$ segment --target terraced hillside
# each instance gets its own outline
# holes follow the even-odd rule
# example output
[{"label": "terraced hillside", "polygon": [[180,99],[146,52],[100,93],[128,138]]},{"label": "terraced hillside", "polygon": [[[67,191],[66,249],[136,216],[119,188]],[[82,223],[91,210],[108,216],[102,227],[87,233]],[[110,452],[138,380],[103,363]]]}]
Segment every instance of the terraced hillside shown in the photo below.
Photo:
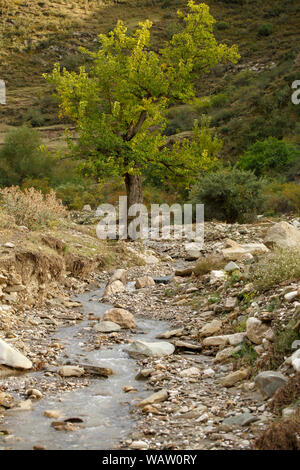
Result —
[{"label": "terraced hillside", "polygon": [[[212,122],[225,142],[224,155],[232,159],[251,143],[271,135],[300,143],[299,130],[300,105],[296,106],[291,103],[291,83],[300,77],[299,35],[300,7],[298,0],[263,1],[257,0],[206,0],[216,21],[216,35],[218,39],[230,44],[237,43],[242,57],[240,63],[233,67],[216,67],[204,82],[199,83],[199,96],[212,96],[209,100],[201,100],[193,107],[189,105],[170,109],[170,120],[167,131],[171,134],[191,128],[194,118],[206,113],[211,116]],[[0,8],[0,38],[1,52],[0,77],[7,82],[8,105],[1,108],[1,123],[14,126],[27,122],[36,127],[47,127],[47,135],[52,132],[50,126],[65,123],[58,120],[56,105],[48,86],[42,78],[42,73],[50,71],[56,61],[73,70],[83,63],[84,59],[78,51],[78,46],[97,47],[97,33],[109,31],[119,18],[124,19],[130,29],[134,29],[140,20],[150,18],[153,22],[154,40],[153,47],[157,48],[177,30],[176,10],[184,7],[186,0],[105,0],[60,0],[52,1],[2,0]]]}]

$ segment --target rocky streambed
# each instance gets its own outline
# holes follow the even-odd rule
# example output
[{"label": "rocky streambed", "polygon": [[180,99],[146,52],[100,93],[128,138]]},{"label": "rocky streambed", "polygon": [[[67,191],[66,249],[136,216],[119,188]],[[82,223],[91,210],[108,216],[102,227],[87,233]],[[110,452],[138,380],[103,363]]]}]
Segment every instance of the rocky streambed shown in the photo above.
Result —
[{"label": "rocky streambed", "polygon": [[[111,449],[118,445],[119,441],[127,436],[132,428],[133,420],[130,414],[130,405],[132,401],[124,392],[124,388],[129,391],[134,391],[136,397],[144,398],[147,393],[143,383],[135,379],[138,371],[136,361],[130,357],[127,351],[128,347],[122,343],[99,349],[89,348],[88,344],[91,326],[87,316],[93,314],[93,319],[98,319],[112,306],[104,303],[99,303],[99,299],[103,294],[103,288],[80,295],[75,299],[82,303],[83,321],[74,326],[62,328],[52,338],[64,346],[61,362],[112,369],[113,374],[106,378],[97,377],[90,380],[88,384],[75,390],[64,393],[51,393],[49,397],[34,401],[33,406],[23,410],[17,410],[13,409],[7,412],[2,427],[2,433],[6,434],[1,444],[2,449],[31,449],[35,448],[56,449]],[[129,336],[149,342],[158,341],[154,338],[168,327],[167,322],[145,319],[139,319],[137,323],[137,328],[135,334],[126,333]],[[32,373],[37,383],[43,382],[43,372]],[[77,378],[69,377],[68,382],[72,384]]]}]

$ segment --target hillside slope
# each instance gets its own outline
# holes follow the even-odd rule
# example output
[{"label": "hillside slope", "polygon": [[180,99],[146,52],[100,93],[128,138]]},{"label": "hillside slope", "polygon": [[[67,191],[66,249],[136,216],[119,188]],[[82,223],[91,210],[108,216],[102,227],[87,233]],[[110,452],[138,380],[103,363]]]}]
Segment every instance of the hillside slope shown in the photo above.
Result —
[{"label": "hillside slope", "polygon": [[[251,143],[271,135],[299,143],[299,124],[300,108],[291,103],[291,83],[300,77],[299,39],[300,7],[298,0],[263,1],[255,0],[206,0],[216,21],[216,35],[218,39],[230,44],[237,43],[241,54],[241,62],[233,67],[216,67],[206,79],[198,84],[199,96],[212,94],[213,98],[209,105],[200,103],[196,109],[187,106],[171,109],[168,130],[168,134],[190,129],[194,119],[204,112],[211,116],[212,122],[225,142],[224,155],[232,159]],[[118,19],[123,19],[132,31],[139,21],[149,17],[153,22],[153,47],[157,48],[177,30],[176,10],[184,7],[186,0],[120,0],[116,1],[84,0],[29,1],[13,0],[3,0],[0,9],[0,36],[1,52],[0,77],[7,82],[8,105],[1,108],[1,122],[10,125],[19,125],[26,121],[37,127],[63,124],[58,120],[56,105],[47,84],[43,80],[42,73],[50,71],[56,61],[71,69],[76,69],[84,60],[78,50],[80,44],[92,48],[97,46],[96,38],[98,33],[110,31]]]}]

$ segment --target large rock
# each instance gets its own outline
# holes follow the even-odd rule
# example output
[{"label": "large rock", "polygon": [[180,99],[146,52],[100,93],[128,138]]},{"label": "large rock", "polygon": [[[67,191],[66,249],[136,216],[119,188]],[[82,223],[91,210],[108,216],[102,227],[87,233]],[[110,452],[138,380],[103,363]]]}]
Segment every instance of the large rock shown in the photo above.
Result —
[{"label": "large rock", "polygon": [[214,336],[208,337],[203,340],[203,346],[218,346],[225,347],[228,341],[228,339],[226,335],[223,335],[219,336]]},{"label": "large rock", "polygon": [[277,223],[268,229],[264,241],[266,245],[270,247],[277,246],[281,248],[300,248],[300,231],[285,221],[280,221],[282,222]]},{"label": "large rock", "polygon": [[138,289],[149,287],[151,287],[155,286],[155,282],[151,276],[145,276],[141,277],[136,280],[135,287]]},{"label": "large rock", "polygon": [[227,240],[227,245],[228,247],[222,250],[222,254],[225,259],[229,261],[235,261],[243,258],[245,254],[257,255],[265,253],[269,251],[267,247],[263,244],[259,243],[239,244],[232,240]]},{"label": "large rock", "polygon": [[240,414],[226,418],[223,420],[222,425],[225,425],[230,427],[235,426],[246,426],[253,422],[258,420],[259,418],[256,416],[248,412],[242,414]]},{"label": "large rock", "polygon": [[124,309],[120,308],[113,308],[108,311],[105,314],[103,318],[104,321],[109,321],[115,323],[119,325],[123,328],[133,329],[136,328],[136,323],[132,314],[128,311]]},{"label": "large rock", "polygon": [[105,333],[117,332],[118,331],[122,328],[121,327],[119,324],[109,321],[102,321],[100,322],[94,326],[94,329],[96,332]]},{"label": "large rock", "polygon": [[130,346],[128,352],[131,357],[136,357],[145,356],[150,357],[154,356],[159,357],[173,354],[175,350],[175,346],[171,343],[162,341],[163,342],[156,342],[150,343],[142,341],[136,340]]},{"label": "large rock", "polygon": [[238,370],[229,374],[224,378],[220,381],[223,386],[228,388],[233,386],[237,383],[247,378],[249,374],[248,370],[244,369],[246,370]]},{"label": "large rock", "polygon": [[220,320],[214,319],[214,320],[203,326],[200,331],[200,336],[203,337],[207,337],[213,335],[221,330],[222,326],[222,322]]},{"label": "large rock", "polygon": [[118,280],[122,282],[124,284],[126,284],[127,280],[127,271],[124,269],[120,269],[122,268],[118,269],[113,273],[113,274],[110,279],[110,283],[111,283]]},{"label": "large rock", "polygon": [[11,367],[21,369],[25,369],[27,370],[32,368],[32,362],[26,357],[7,343],[0,339],[0,364]]},{"label": "large rock", "polygon": [[247,319],[246,326],[246,331],[248,339],[252,342],[256,344],[261,344],[269,328],[270,327],[257,318],[253,317],[251,317]]},{"label": "large rock", "polygon": [[210,284],[215,284],[223,281],[226,279],[226,275],[225,271],[221,270],[212,270],[210,274]]},{"label": "large rock", "polygon": [[224,347],[228,344],[232,346],[235,346],[242,342],[244,338],[247,334],[243,332],[242,333],[238,333],[226,335],[214,336],[208,337],[203,340],[203,345],[206,346],[217,346]]},{"label": "large rock", "polygon": [[244,338],[245,338],[246,334],[245,332],[241,332],[239,333],[238,333],[226,335],[228,343],[232,346],[236,346],[243,342]]},{"label": "large rock", "polygon": [[260,373],[256,376],[254,380],[256,384],[263,394],[268,397],[272,397],[276,391],[276,390],[280,388],[287,382],[287,378],[281,373],[276,371],[265,371]]},{"label": "large rock", "polygon": [[107,285],[104,292],[103,297],[107,297],[125,291],[125,285],[119,280],[115,280]]},{"label": "large rock", "polygon": [[167,400],[168,398],[168,391],[163,389],[151,395],[140,402],[135,406],[139,407],[143,407],[150,404],[159,403]]}]

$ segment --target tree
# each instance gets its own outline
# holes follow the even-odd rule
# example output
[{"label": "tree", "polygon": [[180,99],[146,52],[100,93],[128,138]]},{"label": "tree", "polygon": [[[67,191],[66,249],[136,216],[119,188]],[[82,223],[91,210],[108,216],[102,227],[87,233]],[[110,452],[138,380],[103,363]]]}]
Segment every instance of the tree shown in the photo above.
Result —
[{"label": "tree", "polygon": [[8,186],[17,185],[21,186],[27,178],[43,178],[49,174],[52,162],[47,156],[46,152],[42,145],[42,140],[38,131],[24,126],[19,128],[11,130],[5,135],[4,144],[0,151],[0,185]]},{"label": "tree", "polygon": [[[81,48],[81,51],[93,60],[88,72],[84,66],[77,72],[70,72],[56,64],[52,73],[45,77],[55,85],[60,103],[61,114],[70,117],[77,125],[79,137],[77,143],[71,147],[73,155],[81,160],[81,169],[86,174],[101,178],[122,175],[126,186],[129,208],[132,204],[142,202],[142,176],[145,169],[165,172],[169,171],[174,177],[185,178],[198,172],[209,163],[210,156],[205,148],[195,153],[195,144],[185,139],[174,153],[166,147],[166,138],[163,133],[166,122],[166,110],[170,104],[178,102],[186,103],[195,97],[194,82],[218,63],[236,62],[239,58],[236,45],[229,47],[216,41],[213,33],[214,19],[210,14],[208,5],[197,4],[192,0],[188,2],[188,13],[178,12],[178,17],[182,27],[160,51],[151,50],[150,35],[152,24],[149,20],[139,24],[134,34],[130,35],[122,21],[118,21],[117,26],[108,34],[99,34],[100,47],[96,53]],[[199,132],[195,129],[196,139]]]}]

